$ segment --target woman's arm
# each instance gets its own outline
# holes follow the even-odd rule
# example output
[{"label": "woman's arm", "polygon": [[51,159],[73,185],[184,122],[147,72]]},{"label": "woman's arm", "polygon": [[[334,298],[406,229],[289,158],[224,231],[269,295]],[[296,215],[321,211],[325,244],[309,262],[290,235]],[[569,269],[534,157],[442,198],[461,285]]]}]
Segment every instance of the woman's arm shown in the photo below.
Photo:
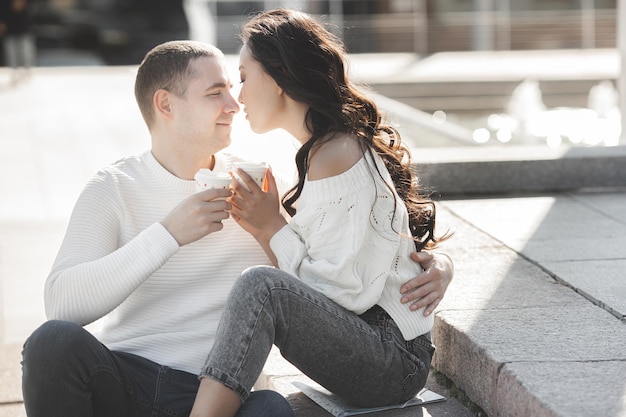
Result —
[{"label": "woman's arm", "polygon": [[[270,180],[268,192],[264,193],[251,182],[249,192],[234,185],[233,208],[231,212],[234,218],[265,247],[264,242],[271,243],[270,248],[281,269],[298,277],[344,306],[356,310],[370,307],[379,297],[397,253],[402,227],[398,223],[394,229],[389,222],[396,207],[393,198],[382,198],[374,205],[376,195],[381,196],[389,192],[384,185],[376,189],[368,163],[364,160],[338,181],[335,177],[330,183],[317,181],[306,184],[309,195],[306,206],[299,200],[298,213],[289,226],[278,215],[278,202]],[[271,203],[267,209],[260,203],[266,200]],[[378,219],[381,223],[375,227],[372,219]],[[408,238],[406,246],[412,246],[412,241]]]}]

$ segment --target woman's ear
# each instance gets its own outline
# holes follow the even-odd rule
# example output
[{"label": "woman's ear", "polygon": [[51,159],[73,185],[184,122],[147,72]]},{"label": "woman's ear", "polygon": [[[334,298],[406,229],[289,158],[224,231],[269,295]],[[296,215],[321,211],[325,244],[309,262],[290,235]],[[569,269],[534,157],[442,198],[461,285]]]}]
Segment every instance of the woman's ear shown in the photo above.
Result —
[{"label": "woman's ear", "polygon": [[167,91],[162,89],[158,89],[155,93],[153,97],[153,104],[157,115],[162,116],[166,118],[170,118],[173,116],[172,111],[172,107],[171,94]]}]

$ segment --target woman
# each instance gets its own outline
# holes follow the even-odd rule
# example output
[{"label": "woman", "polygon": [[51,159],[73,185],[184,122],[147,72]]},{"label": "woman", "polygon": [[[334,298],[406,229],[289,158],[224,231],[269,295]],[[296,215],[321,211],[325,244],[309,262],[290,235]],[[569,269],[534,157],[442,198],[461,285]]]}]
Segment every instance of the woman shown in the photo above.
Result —
[{"label": "woman", "polygon": [[256,239],[279,268],[255,267],[244,272],[231,292],[214,346],[201,373],[201,383],[191,416],[233,415],[249,393],[273,344],[279,347],[283,356],[314,380],[356,406],[377,406],[395,403],[414,397],[426,383],[434,350],[430,338],[433,316],[416,313],[398,299],[402,283],[420,272],[419,266],[408,257],[412,251],[435,247],[435,208],[432,201],[418,194],[410,168],[408,151],[401,145],[398,132],[383,123],[374,103],[354,88],[346,77],[344,48],[340,41],[307,14],[281,9],[259,14],[244,26],[239,69],[243,86],[239,97],[252,130],[261,133],[282,127],[303,144],[296,155],[299,181],[282,199],[283,208],[292,216],[289,225],[279,211],[278,192],[270,169],[266,174],[265,193],[242,170],[237,172],[251,191],[234,183],[231,216]]}]

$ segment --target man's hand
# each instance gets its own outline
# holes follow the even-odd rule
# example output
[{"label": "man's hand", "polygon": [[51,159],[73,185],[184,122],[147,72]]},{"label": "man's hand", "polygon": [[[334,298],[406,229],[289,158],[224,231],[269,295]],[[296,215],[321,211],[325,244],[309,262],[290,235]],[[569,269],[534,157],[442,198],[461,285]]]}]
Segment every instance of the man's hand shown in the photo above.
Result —
[{"label": "man's hand", "polygon": [[452,261],[448,256],[441,253],[421,251],[423,252],[413,252],[411,255],[412,260],[422,265],[424,272],[405,283],[401,288],[402,297],[400,301],[404,304],[411,303],[410,308],[413,311],[425,308],[424,312],[424,316],[430,315],[436,308],[443,297],[454,275],[454,269]]},{"label": "man's hand", "polygon": [[177,242],[181,246],[191,243],[211,233],[221,230],[223,227],[222,220],[229,218],[228,210],[231,210],[231,204],[224,200],[231,195],[231,191],[222,189],[210,189],[195,194],[186,199],[173,209],[161,223]]}]

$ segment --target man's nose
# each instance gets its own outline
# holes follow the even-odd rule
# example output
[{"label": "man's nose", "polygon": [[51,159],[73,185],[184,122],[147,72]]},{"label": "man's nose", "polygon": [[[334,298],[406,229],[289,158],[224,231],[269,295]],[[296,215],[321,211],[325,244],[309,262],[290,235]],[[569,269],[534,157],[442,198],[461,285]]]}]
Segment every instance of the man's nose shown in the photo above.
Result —
[{"label": "man's nose", "polygon": [[239,105],[237,101],[233,96],[233,95],[229,93],[228,96],[228,101],[225,107],[226,112],[230,112],[237,113],[240,109]]}]

